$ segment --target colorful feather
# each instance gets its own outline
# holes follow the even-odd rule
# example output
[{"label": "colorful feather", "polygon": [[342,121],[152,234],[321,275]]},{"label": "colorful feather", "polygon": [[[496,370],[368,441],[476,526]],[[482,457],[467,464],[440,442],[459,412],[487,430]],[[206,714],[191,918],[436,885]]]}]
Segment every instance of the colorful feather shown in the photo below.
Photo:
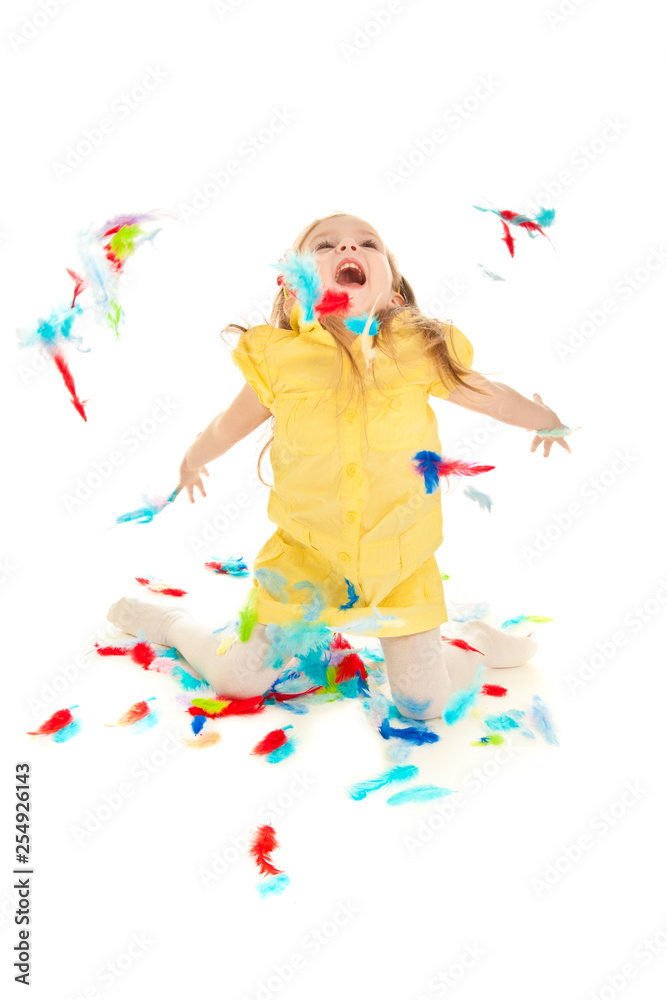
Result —
[{"label": "colorful feather", "polygon": [[416,713],[425,712],[432,703],[433,699],[419,700],[405,696],[402,696],[393,691],[393,699],[399,711],[403,710],[409,712]]},{"label": "colorful feather", "polygon": [[104,724],[108,727],[127,726],[134,726],[143,720],[147,720],[149,716],[153,716],[153,720],[148,727],[145,723],[141,730],[142,731],[156,723],[158,718],[157,713],[152,712],[148,702],[156,699],[152,698],[135,703],[119,718],[115,724]]},{"label": "colorful feather", "polygon": [[323,287],[317,267],[315,255],[311,253],[304,253],[289,249],[285,254],[283,259],[276,264],[270,265],[279,269],[282,284],[290,288],[295,294],[302,311],[302,319],[304,323],[313,323],[315,319],[315,305],[322,296],[323,292]]},{"label": "colorful feather", "polygon": [[191,720],[191,727],[194,735],[197,736],[205,725],[206,719],[206,715],[194,715]]},{"label": "colorful feather", "polygon": [[350,295],[348,291],[325,288],[321,297],[315,307],[315,311],[319,317],[331,314],[343,314],[348,311],[350,304]]},{"label": "colorful feather", "polygon": [[483,668],[479,665],[475,679],[470,687],[455,691],[450,697],[444,709],[443,717],[447,725],[452,725],[467,715],[477,699],[481,689],[481,679]]},{"label": "colorful feather", "polygon": [[514,729],[520,728],[518,721],[506,713],[500,713],[500,714],[486,717],[484,721],[486,726],[490,729],[496,731]]},{"label": "colorful feather", "polygon": [[423,476],[427,495],[433,493],[438,486],[440,476],[463,475],[469,476],[476,475],[493,470],[495,466],[470,463],[459,460],[442,458],[440,454],[430,451],[420,451],[413,458],[413,468],[416,473]]},{"label": "colorful feather", "polygon": [[549,239],[543,230],[553,223],[555,216],[555,209],[541,209],[534,218],[509,210],[499,210],[495,208],[486,208],[474,205],[475,209],[484,212],[491,212],[500,218],[503,229],[503,240],[506,244],[511,256],[514,257],[515,242],[509,228],[510,225],[520,228],[527,232],[530,238],[534,238],[538,233]]},{"label": "colorful feather", "polygon": [[276,895],[284,891],[286,887],[290,885],[290,879],[284,872],[273,876],[269,876],[262,882],[258,883],[257,887],[259,894],[263,897],[270,895]]},{"label": "colorful feather", "polygon": [[504,629],[512,625],[519,624],[525,621],[528,621],[536,623],[547,623],[553,621],[552,618],[545,616],[532,616],[521,615],[505,620],[501,625],[501,629]]},{"label": "colorful feather", "polygon": [[188,592],[182,589],[172,587],[160,581],[156,580],[151,576],[141,578],[135,576],[135,580],[152,592],[158,594],[163,594],[167,596],[174,596],[178,597],[185,596]]},{"label": "colorful feather", "polygon": [[183,742],[189,747],[197,749],[206,748],[216,744],[221,741],[221,734],[212,730],[205,733],[201,733],[198,737],[192,738],[183,738]]},{"label": "colorful feather", "polygon": [[504,743],[504,737],[497,733],[493,733],[482,737],[478,740],[471,742],[470,746],[480,746],[488,744],[499,745]]},{"label": "colorful feather", "polygon": [[425,728],[420,729],[414,726],[402,728],[391,727],[388,718],[384,718],[379,729],[380,735],[385,739],[396,738],[420,745],[439,741],[439,736],[435,733]]},{"label": "colorful feather", "polygon": [[287,585],[287,580],[284,574],[277,571],[260,567],[254,571],[254,575],[258,582],[273,598],[278,600],[282,603],[289,603],[289,596],[286,591]]},{"label": "colorful feather", "polygon": [[453,603],[450,607],[451,611],[449,617],[452,621],[463,622],[482,619],[488,614],[489,608],[488,604],[482,602],[477,604],[457,604]]},{"label": "colorful feather", "polygon": [[239,611],[239,616],[238,637],[241,642],[246,642],[250,637],[257,621],[257,605],[259,593],[257,588],[253,587],[249,593],[245,603]]},{"label": "colorful feather", "polygon": [[251,841],[249,852],[250,856],[254,859],[263,875],[277,875],[283,873],[274,866],[269,857],[279,845],[277,839],[275,829],[269,824],[264,824],[257,829]]},{"label": "colorful feather", "polygon": [[497,281],[505,281],[506,279],[492,271],[491,271],[479,262],[477,266],[482,270],[482,272],[484,275],[492,280]]},{"label": "colorful feather", "polygon": [[461,638],[450,638],[445,636],[441,636],[442,641],[447,642],[453,646],[463,649],[467,651],[471,651],[481,656],[486,655],[478,650]]},{"label": "colorful feather", "polygon": [[174,500],[180,491],[180,488],[176,488],[168,497],[150,497],[146,495],[142,495],[144,506],[116,517],[115,523],[118,524],[134,521],[141,523],[149,523]]},{"label": "colorful feather", "polygon": [[577,430],[582,428],[583,424],[571,429],[565,425],[560,428],[537,430],[535,432],[536,434],[545,437],[556,437],[560,438],[568,436]]},{"label": "colorful feather", "polygon": [[453,793],[451,789],[428,784],[413,787],[394,794],[387,799],[387,805],[395,806],[413,802],[418,802],[427,801],[446,796]]},{"label": "colorful feather", "polygon": [[463,491],[465,496],[478,503],[481,508],[491,512],[492,500],[488,495],[476,490],[471,486],[467,486]]},{"label": "colorful feather", "polygon": [[418,767],[410,765],[408,766],[396,766],[374,778],[359,782],[355,784],[348,789],[348,795],[353,799],[358,801],[364,799],[368,794],[381,788],[390,783],[411,780],[418,775]]},{"label": "colorful feather", "polygon": [[249,573],[248,567],[241,557],[236,558],[231,558],[224,560],[214,560],[205,563],[205,567],[217,573],[238,576],[247,576]]},{"label": "colorful feather", "polygon": [[28,732],[28,735],[34,736],[45,735],[52,735],[68,726],[75,720],[70,708],[58,710],[49,717],[45,722],[41,724],[37,731]]},{"label": "colorful feather", "polygon": [[549,744],[558,746],[559,742],[555,733],[548,708],[539,696],[534,695],[532,701],[532,705],[530,718],[532,723]]},{"label": "colorful feather", "polygon": [[265,755],[282,746],[288,741],[286,730],[294,728],[290,725],[270,731],[264,738],[257,743],[250,753],[254,755]]},{"label": "colorful feather", "polygon": [[493,684],[484,684],[481,691],[482,694],[494,697],[501,697],[507,695],[507,688]]}]

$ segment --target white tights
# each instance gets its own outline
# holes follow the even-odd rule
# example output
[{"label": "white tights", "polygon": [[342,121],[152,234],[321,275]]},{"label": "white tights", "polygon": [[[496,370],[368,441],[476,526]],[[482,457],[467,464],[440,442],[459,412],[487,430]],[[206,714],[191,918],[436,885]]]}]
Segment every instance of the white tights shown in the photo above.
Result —
[{"label": "white tights", "polygon": [[[390,690],[399,710],[406,718],[426,720],[440,717],[452,692],[471,684],[479,663],[492,667],[519,665],[529,660],[538,647],[531,639],[505,634],[480,621],[470,621],[460,629],[461,636],[484,656],[443,642],[439,626],[414,635],[380,638]],[[114,625],[133,636],[143,628],[149,641],[176,648],[186,660],[210,685],[218,694],[243,699],[265,693],[288,664],[288,660],[273,668],[263,667],[269,646],[265,626],[256,624],[247,643],[236,638],[224,653],[217,653],[221,640],[208,626],[193,619],[189,612],[181,608],[170,608],[130,597],[125,597],[111,607],[107,617]]]}]

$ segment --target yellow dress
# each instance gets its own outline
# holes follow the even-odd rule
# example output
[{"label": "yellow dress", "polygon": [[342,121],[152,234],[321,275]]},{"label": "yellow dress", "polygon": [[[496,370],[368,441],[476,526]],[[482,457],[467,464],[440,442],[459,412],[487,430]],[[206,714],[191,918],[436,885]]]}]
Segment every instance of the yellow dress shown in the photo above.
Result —
[{"label": "yellow dress", "polygon": [[[270,456],[274,479],[266,514],[278,527],[254,559],[253,585],[257,590],[258,623],[285,623],[299,618],[315,593],[310,586],[294,587],[302,581],[320,586],[326,601],[320,617],[330,627],[343,631],[357,619],[367,619],[374,614],[395,616],[395,622],[360,628],[358,633],[383,637],[419,633],[448,621],[442,582],[434,554],[443,542],[441,488],[427,496],[423,477],[414,471],[413,458],[421,449],[442,453],[435,413],[428,403],[429,393],[446,399],[450,393],[424,355],[422,337],[409,326],[409,312],[398,314],[392,325],[399,364],[378,349],[374,363],[378,389],[361,353],[359,336],[351,346],[367,389],[365,413],[360,404],[347,360],[336,392],[339,372],[336,343],[319,322],[303,323],[299,304],[293,304],[290,330],[260,324],[242,335],[231,357],[261,401],[276,417]],[[460,330],[451,326],[450,345],[467,368],[472,364],[473,348]],[[277,590],[260,585],[255,574],[259,568],[277,571],[287,579],[282,601]]]}]

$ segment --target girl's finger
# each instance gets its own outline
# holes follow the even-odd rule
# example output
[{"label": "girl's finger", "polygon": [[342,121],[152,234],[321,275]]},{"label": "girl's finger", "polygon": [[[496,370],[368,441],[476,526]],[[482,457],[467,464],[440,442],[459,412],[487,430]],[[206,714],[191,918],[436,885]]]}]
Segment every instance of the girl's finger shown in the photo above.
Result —
[{"label": "girl's finger", "polygon": [[559,437],[558,442],[562,447],[564,447],[571,455],[571,449],[569,445],[564,439],[560,438]]},{"label": "girl's finger", "polygon": [[202,467],[202,472],[207,476],[209,476],[209,473],[206,467]]}]

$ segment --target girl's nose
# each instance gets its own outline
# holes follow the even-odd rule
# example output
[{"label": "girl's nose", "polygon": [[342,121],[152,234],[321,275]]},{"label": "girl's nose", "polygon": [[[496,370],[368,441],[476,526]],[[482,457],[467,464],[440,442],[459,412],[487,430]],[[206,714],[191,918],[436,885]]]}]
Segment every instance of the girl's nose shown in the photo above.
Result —
[{"label": "girl's nose", "polygon": [[349,243],[341,243],[338,248],[340,252],[344,252],[348,248],[351,250],[356,251],[357,249],[356,245],[353,241]]}]

